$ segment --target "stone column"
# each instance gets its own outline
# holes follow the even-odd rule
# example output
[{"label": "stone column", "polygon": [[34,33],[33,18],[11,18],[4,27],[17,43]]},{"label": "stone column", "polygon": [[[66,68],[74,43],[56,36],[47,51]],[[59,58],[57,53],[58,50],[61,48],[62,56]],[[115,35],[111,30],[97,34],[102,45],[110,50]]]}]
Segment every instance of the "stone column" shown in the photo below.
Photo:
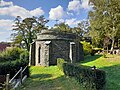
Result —
[{"label": "stone column", "polygon": [[76,61],[76,47],[74,42],[70,42],[70,52],[69,56],[72,64],[73,63]]},{"label": "stone column", "polygon": [[40,53],[39,48],[41,48],[41,44],[40,41],[37,41],[36,44],[36,48],[35,52],[36,50],[35,59],[35,65],[40,65],[39,60],[40,59],[41,61],[41,58],[39,58],[39,51]]},{"label": "stone column", "polygon": [[32,65],[31,62],[31,53],[32,49],[31,51],[32,45],[30,43],[30,47],[29,56],[29,66]]},{"label": "stone column", "polygon": [[49,66],[50,53],[50,45],[51,41],[47,41],[45,42],[44,55],[44,59],[43,66]]},{"label": "stone column", "polygon": [[35,65],[35,42],[31,43],[30,45],[29,58],[29,65]]}]

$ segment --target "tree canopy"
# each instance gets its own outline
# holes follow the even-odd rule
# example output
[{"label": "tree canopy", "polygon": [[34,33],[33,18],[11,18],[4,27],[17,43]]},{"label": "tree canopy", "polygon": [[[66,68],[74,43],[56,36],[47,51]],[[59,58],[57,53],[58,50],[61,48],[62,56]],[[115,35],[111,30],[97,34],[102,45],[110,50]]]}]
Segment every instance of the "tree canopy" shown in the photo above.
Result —
[{"label": "tree canopy", "polygon": [[37,18],[37,17],[26,18],[22,20],[20,16],[18,16],[15,20],[15,25],[13,25],[14,28],[12,29],[16,32],[12,34],[13,40],[13,42],[19,44],[17,43],[21,44],[23,40],[24,44],[25,42],[25,47],[29,52],[30,44],[31,43],[32,43],[35,38],[36,40],[36,34],[42,30],[42,29],[46,29],[47,27],[44,25],[49,21],[45,19],[44,16],[41,16]]},{"label": "tree canopy", "polygon": [[[112,41],[111,50],[113,50],[114,43],[116,38],[118,38],[120,35],[120,29],[119,31],[120,25],[120,5],[119,0],[90,0],[90,4],[92,4],[93,8],[92,8],[93,10],[89,12],[90,26],[90,35],[92,38],[94,44],[103,46],[105,42],[103,41],[106,41],[106,38]],[[101,42],[104,42],[102,45]]]}]

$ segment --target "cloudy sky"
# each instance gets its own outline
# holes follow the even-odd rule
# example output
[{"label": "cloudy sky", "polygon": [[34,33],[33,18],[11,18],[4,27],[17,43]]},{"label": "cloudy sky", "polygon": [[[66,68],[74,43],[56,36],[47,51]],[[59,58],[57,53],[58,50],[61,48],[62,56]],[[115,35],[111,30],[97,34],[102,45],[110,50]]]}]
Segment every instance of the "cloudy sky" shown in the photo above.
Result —
[{"label": "cloudy sky", "polygon": [[21,16],[22,18],[23,19],[27,17],[37,16],[44,15],[45,17],[46,18],[50,20],[50,21],[47,25],[51,27],[56,23],[55,20],[59,20],[59,22],[64,22],[72,27],[76,26],[81,20],[87,19],[88,15],[88,11],[90,10],[90,6],[88,4],[89,0],[56,0],[0,0],[0,42],[3,41],[10,41],[10,35],[12,32],[12,24],[14,24],[14,20],[16,17],[17,16]]}]

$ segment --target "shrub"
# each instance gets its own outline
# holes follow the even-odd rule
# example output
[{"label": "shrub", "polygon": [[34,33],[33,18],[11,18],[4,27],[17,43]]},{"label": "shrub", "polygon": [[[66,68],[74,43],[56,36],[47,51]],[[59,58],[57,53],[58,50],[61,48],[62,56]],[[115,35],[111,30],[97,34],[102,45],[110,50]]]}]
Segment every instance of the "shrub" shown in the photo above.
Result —
[{"label": "shrub", "polygon": [[19,59],[21,53],[25,51],[24,50],[17,47],[12,47],[14,48],[8,48],[4,51],[0,53],[0,62],[11,61],[18,59]]},{"label": "shrub", "polygon": [[57,61],[57,66],[62,72],[63,70],[63,63],[65,63],[65,60],[61,58],[58,58]]},{"label": "shrub", "polygon": [[83,44],[84,55],[89,55],[92,51],[92,45],[91,47],[90,43],[84,41],[80,42]]},{"label": "shrub", "polygon": [[[105,89],[105,85],[106,81],[105,78],[106,76],[104,71],[96,69],[91,68],[91,67],[79,65],[78,64],[74,64],[65,62],[65,63],[60,63],[62,64],[61,66],[59,64],[60,68],[61,68],[62,65],[63,66],[62,68],[65,75],[68,76],[74,77],[80,84],[83,88],[82,90],[103,90]],[[62,59],[58,59],[62,61],[61,62],[64,60]]]},{"label": "shrub", "polygon": [[[3,75],[10,74],[10,77],[13,77],[20,68],[20,67],[24,67],[23,68],[28,65],[28,60],[21,60],[20,59],[13,61],[9,61],[1,63],[0,64],[0,75]],[[26,71],[25,71],[28,76],[29,76],[29,70],[27,67]]]},{"label": "shrub", "polygon": [[20,56],[20,60],[29,60],[29,52],[27,51],[25,51],[21,53]]}]

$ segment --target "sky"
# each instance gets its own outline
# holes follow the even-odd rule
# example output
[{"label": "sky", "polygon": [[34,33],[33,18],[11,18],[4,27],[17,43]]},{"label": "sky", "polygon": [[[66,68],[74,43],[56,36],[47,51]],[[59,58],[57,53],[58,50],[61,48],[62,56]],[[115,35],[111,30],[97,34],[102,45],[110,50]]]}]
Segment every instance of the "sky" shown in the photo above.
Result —
[{"label": "sky", "polygon": [[59,23],[60,22],[64,22],[70,26],[71,27],[73,27],[77,25],[77,23],[81,22],[82,20],[86,20],[88,17],[88,13],[91,9],[91,8],[88,4],[89,0],[56,0],[0,0],[0,42],[6,42],[11,40],[10,37],[11,33],[13,33],[12,29],[13,27],[14,21],[17,16],[21,16],[22,19],[29,17],[35,16],[38,17],[42,15],[44,15],[46,19],[50,20],[47,25],[47,26],[52,27],[56,22],[57,19]]}]

